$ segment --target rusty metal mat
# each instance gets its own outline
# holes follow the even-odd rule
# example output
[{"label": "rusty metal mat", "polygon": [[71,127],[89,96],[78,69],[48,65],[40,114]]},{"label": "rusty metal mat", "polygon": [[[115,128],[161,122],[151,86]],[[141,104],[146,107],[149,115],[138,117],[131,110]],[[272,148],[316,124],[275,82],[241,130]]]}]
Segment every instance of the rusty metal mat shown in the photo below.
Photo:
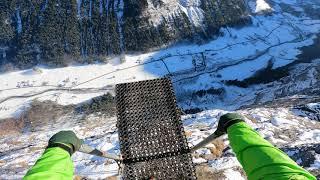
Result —
[{"label": "rusty metal mat", "polygon": [[124,165],[123,174],[123,179],[196,179],[194,164],[192,163],[192,159],[185,135],[179,112],[176,104],[176,100],[170,79],[164,78],[159,79],[150,80],[116,85],[117,114],[118,118],[117,124],[119,136],[121,153]]}]

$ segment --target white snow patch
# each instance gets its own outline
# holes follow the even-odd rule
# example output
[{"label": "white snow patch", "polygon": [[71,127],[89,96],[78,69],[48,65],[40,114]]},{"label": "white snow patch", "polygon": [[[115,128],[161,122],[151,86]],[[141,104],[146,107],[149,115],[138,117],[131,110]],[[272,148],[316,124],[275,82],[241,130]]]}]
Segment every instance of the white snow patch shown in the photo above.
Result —
[{"label": "white snow patch", "polygon": [[264,12],[273,10],[268,3],[264,0],[256,0],[254,1],[249,1],[249,6],[254,13],[262,13]]},{"label": "white snow patch", "polygon": [[320,102],[318,103],[311,103],[307,104],[307,107],[316,112],[320,111]]},{"label": "white snow patch", "polygon": [[209,149],[205,148],[201,148],[197,150],[196,149],[196,153],[201,155],[210,154],[211,154],[211,151]]},{"label": "white snow patch", "polygon": [[211,161],[209,161],[209,163],[210,167],[211,167],[217,170],[221,170],[230,169],[234,167],[241,167],[241,166],[237,159],[235,158],[237,157],[221,157],[221,158]]},{"label": "white snow patch", "polygon": [[242,63],[236,66],[232,66],[224,69],[220,71],[218,71],[218,74],[222,75],[221,79],[228,80],[235,80],[235,78],[240,81],[253,75],[259,70],[265,68],[267,65],[269,60],[271,60],[271,56],[267,55],[256,59],[256,60],[251,61]]},{"label": "white snow patch", "polygon": [[284,118],[278,117],[274,117],[271,119],[271,123],[276,126],[287,125],[297,125],[297,123],[292,120],[288,120]]},{"label": "white snow patch", "polygon": [[255,114],[251,115],[256,121],[261,122],[265,122],[270,120],[266,117],[264,117],[265,113],[263,112],[258,113],[260,114]]},{"label": "white snow patch", "polygon": [[308,143],[316,142],[314,143],[319,143],[320,141],[320,130],[318,129],[314,129],[316,130],[311,130],[304,132],[299,136],[300,138],[300,140],[304,141],[305,143],[309,142]]},{"label": "white snow patch", "polygon": [[208,161],[206,159],[202,158],[194,158],[193,156],[193,162],[196,164],[206,163]]},{"label": "white snow patch", "polygon": [[270,130],[260,130],[259,133],[260,133],[262,137],[266,138],[270,138],[274,136],[274,132]]},{"label": "white snow patch", "polygon": [[274,144],[285,144],[288,142],[281,139],[279,139],[272,137],[271,137],[267,140],[269,140]]},{"label": "white snow patch", "polygon": [[312,163],[310,169],[320,169],[320,154],[316,154],[315,156],[315,160],[313,164]]},{"label": "white snow patch", "polygon": [[180,0],[180,4],[179,4],[181,9],[188,17],[190,21],[194,26],[199,27],[203,25],[203,21],[204,17],[203,13],[204,13],[202,9],[200,8],[201,4],[201,0]]},{"label": "white snow patch", "polygon": [[225,175],[227,180],[245,180],[244,176],[243,178],[240,172],[236,171],[235,171],[232,169],[227,169],[226,171],[225,169],[224,175]]}]

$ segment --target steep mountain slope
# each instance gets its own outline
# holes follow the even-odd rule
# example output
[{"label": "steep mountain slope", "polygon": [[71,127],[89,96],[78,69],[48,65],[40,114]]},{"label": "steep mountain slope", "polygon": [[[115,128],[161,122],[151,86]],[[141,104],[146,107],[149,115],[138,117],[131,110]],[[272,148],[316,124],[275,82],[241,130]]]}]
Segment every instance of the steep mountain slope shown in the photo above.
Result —
[{"label": "steep mountain slope", "polygon": [[[210,38],[219,33],[219,29],[227,25],[231,26],[234,25],[245,24],[249,21],[246,7],[244,1],[240,0],[213,1],[211,0],[170,0],[146,1],[130,1],[124,4],[124,36],[126,49],[130,51],[133,50],[141,51],[155,47],[165,45],[172,42],[176,42],[180,40],[186,39],[199,41]],[[132,9],[140,9],[136,11],[132,11]]]},{"label": "steep mountain slope", "polygon": [[[84,138],[86,143],[90,145],[111,153],[119,154],[119,146],[118,135],[116,129],[116,118],[107,116],[103,110],[100,115],[96,114],[83,117],[70,112],[65,115],[55,119],[55,124],[50,121],[40,121],[41,117],[33,116],[33,131],[21,133],[7,133],[4,137],[2,134],[0,141],[2,145],[0,149],[1,178],[6,179],[19,179],[25,174],[28,168],[32,166],[43,151],[48,139],[55,133],[62,129],[69,129],[75,131],[79,137]],[[320,135],[319,129],[320,125],[319,121],[312,120],[307,116],[298,116],[298,114],[309,112],[304,110],[293,110],[292,106],[287,107],[277,103],[276,107],[266,107],[262,106],[258,108],[244,109],[237,111],[246,117],[246,122],[252,126],[265,138],[278,147],[282,149],[300,165],[319,177],[320,173],[319,171],[320,153],[319,149]],[[197,174],[199,179],[245,179],[246,177],[228,144],[227,137],[223,137],[196,151],[193,156],[193,160],[197,167]],[[114,176],[118,176],[119,168],[117,164],[113,161],[102,158],[84,154],[78,152],[73,155],[73,161],[75,165],[75,176],[93,179],[104,178]],[[222,110],[209,110],[193,115],[183,115],[183,120],[187,138],[191,146],[196,144],[215,130],[217,125],[217,121],[221,115],[227,112]],[[304,104],[307,106],[314,107],[320,104]],[[56,109],[54,112],[50,111],[51,113],[55,113],[60,110]],[[37,111],[35,108],[29,112]],[[299,103],[305,103],[301,99]],[[291,100],[288,97],[287,102]]]},{"label": "steep mountain slope", "polygon": [[0,23],[0,58],[1,65],[8,65],[11,61],[13,66],[22,68],[31,67],[37,64],[65,65],[74,60],[80,62],[92,62],[98,60],[103,61],[108,56],[122,54],[126,52],[146,51],[152,49],[166,46],[170,44],[184,40],[198,42],[211,38],[219,33],[220,28],[227,25],[235,25],[247,23],[248,15],[244,1],[240,0],[215,1],[209,0],[144,0],[134,1],[112,0],[45,0],[39,1],[35,0],[27,1],[0,1],[1,18]]}]

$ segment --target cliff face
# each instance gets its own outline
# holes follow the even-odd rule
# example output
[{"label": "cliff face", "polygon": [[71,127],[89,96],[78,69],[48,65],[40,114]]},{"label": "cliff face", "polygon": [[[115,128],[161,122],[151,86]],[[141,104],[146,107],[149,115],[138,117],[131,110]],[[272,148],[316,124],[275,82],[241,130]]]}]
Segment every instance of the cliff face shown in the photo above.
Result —
[{"label": "cliff face", "polygon": [[32,0],[28,1],[12,0],[2,0],[0,4],[0,59],[3,64],[11,63],[19,67],[25,68],[40,63],[60,65],[72,60],[87,62],[100,59],[102,57],[137,51],[146,51],[184,40],[196,42],[211,38],[218,33],[221,26],[244,24],[248,19],[246,8],[243,0],[126,0]]}]

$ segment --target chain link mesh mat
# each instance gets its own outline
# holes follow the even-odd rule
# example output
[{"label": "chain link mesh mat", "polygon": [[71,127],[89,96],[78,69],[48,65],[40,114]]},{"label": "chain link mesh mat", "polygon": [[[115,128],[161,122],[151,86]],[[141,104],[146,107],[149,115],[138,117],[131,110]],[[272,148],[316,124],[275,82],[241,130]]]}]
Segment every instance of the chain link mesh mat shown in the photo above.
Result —
[{"label": "chain link mesh mat", "polygon": [[157,79],[116,85],[117,113],[118,119],[117,124],[120,142],[120,148],[124,164],[123,175],[123,179],[149,179],[153,178],[158,179],[196,179],[195,170],[194,166],[192,162],[192,158],[185,135],[179,112],[176,105],[176,101],[171,82],[168,78]]}]

